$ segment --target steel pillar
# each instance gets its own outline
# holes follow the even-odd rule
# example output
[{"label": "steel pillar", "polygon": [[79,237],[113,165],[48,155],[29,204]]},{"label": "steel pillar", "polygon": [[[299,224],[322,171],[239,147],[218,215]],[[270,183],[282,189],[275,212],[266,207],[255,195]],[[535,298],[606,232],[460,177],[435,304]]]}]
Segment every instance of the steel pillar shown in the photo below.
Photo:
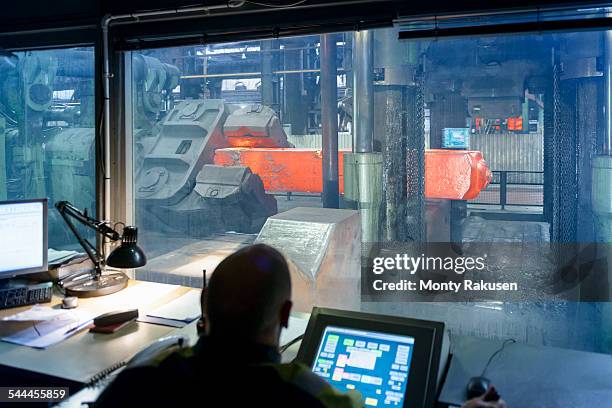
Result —
[{"label": "steel pillar", "polygon": [[323,206],[327,208],[339,208],[338,161],[338,125],[337,102],[337,67],[336,34],[325,34],[321,36],[320,46],[321,56],[321,103],[322,137],[323,187],[322,198]]},{"label": "steel pillar", "polygon": [[356,153],[367,153],[373,151],[373,130],[374,112],[373,99],[374,95],[373,86],[373,62],[372,31],[365,30],[354,32],[353,67],[353,82],[354,86],[353,97],[353,126],[354,146],[353,151]]}]

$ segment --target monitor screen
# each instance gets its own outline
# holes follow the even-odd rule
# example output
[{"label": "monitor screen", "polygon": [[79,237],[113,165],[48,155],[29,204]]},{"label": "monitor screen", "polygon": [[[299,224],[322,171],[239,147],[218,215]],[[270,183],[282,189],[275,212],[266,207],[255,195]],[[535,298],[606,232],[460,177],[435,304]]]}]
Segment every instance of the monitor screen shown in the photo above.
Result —
[{"label": "monitor screen", "polygon": [[338,327],[328,326],[325,330],[312,368],[313,372],[324,378],[333,386],[342,391],[355,390],[359,391],[366,406],[403,406],[415,337],[397,335]]},{"label": "monitor screen", "polygon": [[400,317],[333,309],[314,307],[311,314],[296,360],[310,367],[313,372],[320,376],[341,392],[354,390],[360,392],[365,407],[430,408],[434,406],[441,358],[445,323]]},{"label": "monitor screen", "polygon": [[46,224],[47,206],[46,200],[28,200],[17,202],[0,202],[0,279],[7,278],[26,273],[41,272],[47,270],[47,228]]},{"label": "monitor screen", "polygon": [[443,139],[442,147],[450,149],[469,149],[469,128],[444,128]]}]

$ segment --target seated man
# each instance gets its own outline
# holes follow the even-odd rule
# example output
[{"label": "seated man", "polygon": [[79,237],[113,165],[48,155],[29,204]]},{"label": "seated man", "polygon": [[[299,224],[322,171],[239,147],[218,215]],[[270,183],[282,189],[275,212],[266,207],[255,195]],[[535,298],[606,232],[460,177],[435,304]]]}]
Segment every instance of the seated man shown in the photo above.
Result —
[{"label": "seated man", "polygon": [[230,255],[217,266],[202,297],[202,309],[206,319],[206,335],[201,337],[193,348],[163,356],[153,365],[124,370],[99,398],[95,406],[126,406],[162,405],[183,406],[198,401],[204,406],[242,406],[351,407],[359,404],[359,395],[351,396],[339,393],[323,380],[300,364],[280,364],[279,341],[282,328],[288,326],[291,307],[291,284],[287,262],[279,252],[266,245],[254,245]]},{"label": "seated man", "polygon": [[[267,245],[254,245],[240,250],[223,260],[216,268],[202,297],[202,308],[206,323],[206,335],[201,337],[193,348],[159,357],[153,365],[124,370],[99,398],[95,406],[188,406],[197,403],[202,406],[339,407],[362,407],[358,393],[344,394],[337,391],[321,378],[299,363],[280,364],[279,341],[282,328],[288,326],[291,307],[291,283],[287,262],[279,252]],[[469,408],[500,408],[505,405],[473,400]]]}]

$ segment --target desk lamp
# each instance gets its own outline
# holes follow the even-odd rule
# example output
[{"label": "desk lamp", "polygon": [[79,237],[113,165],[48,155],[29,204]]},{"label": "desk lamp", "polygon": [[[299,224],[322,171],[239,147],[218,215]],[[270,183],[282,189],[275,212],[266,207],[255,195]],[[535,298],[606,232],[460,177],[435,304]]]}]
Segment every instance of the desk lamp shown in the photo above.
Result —
[{"label": "desk lamp", "polygon": [[[59,281],[58,285],[65,290],[66,295],[82,297],[93,297],[107,295],[121,290],[127,286],[128,278],[123,272],[115,272],[101,275],[105,265],[118,268],[127,269],[140,267],[146,265],[146,257],[141,248],[137,246],[137,228],[133,226],[125,226],[121,235],[104,222],[96,220],[88,215],[86,210],[82,212],[67,201],[60,201],[54,205],[94,265],[94,271],[78,272]],[[106,261],[94,245],[81,236],[71,218],[102,235],[112,241],[121,241],[121,245],[110,253]]]}]

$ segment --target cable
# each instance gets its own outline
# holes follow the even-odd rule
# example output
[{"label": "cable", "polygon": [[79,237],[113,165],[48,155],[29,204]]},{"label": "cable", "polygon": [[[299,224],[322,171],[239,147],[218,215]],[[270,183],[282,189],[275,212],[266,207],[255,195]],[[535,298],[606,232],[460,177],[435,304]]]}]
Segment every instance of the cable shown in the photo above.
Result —
[{"label": "cable", "polygon": [[294,3],[284,4],[276,4],[264,3],[256,1],[249,0],[245,0],[245,3],[256,5],[263,7],[274,8],[289,8],[297,6],[303,4],[307,2],[307,0],[301,0]]},{"label": "cable", "polygon": [[303,339],[304,335],[300,335],[287,343],[284,345],[280,347],[279,351],[281,354],[283,353],[290,347]]},{"label": "cable", "polygon": [[516,343],[516,340],[511,338],[512,339],[509,339],[505,340],[501,347],[492,354],[488,360],[482,372],[481,377],[484,377],[486,372],[494,357],[496,356],[503,351],[507,344],[513,343],[512,344]]}]

